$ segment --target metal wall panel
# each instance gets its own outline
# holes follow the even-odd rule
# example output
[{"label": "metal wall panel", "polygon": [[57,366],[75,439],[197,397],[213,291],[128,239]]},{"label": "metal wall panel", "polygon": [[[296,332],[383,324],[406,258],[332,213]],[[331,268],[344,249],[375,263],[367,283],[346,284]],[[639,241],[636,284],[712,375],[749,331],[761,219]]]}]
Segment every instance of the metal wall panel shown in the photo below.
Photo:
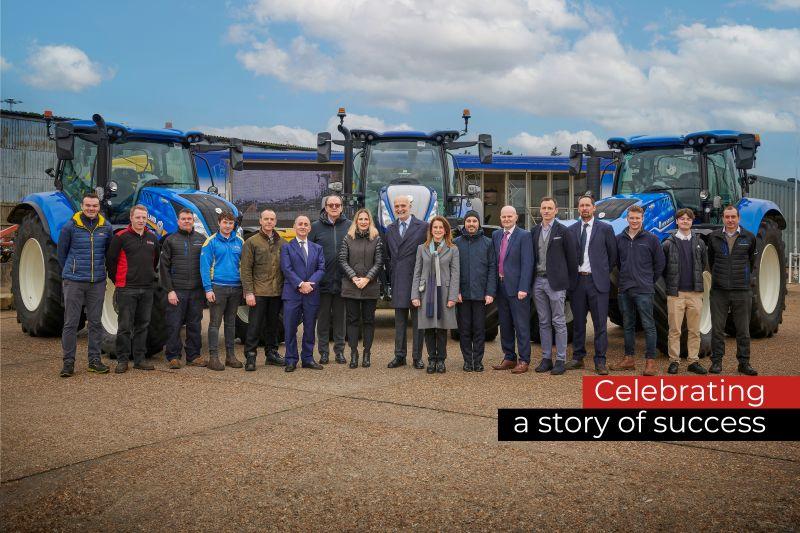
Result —
[{"label": "metal wall panel", "polygon": [[55,167],[57,162],[54,143],[48,139],[44,121],[3,115],[0,142],[0,204],[16,204],[25,196],[32,193],[53,190],[53,180],[44,173],[47,168]]},{"label": "metal wall panel", "polygon": [[797,220],[794,219],[795,201],[795,191],[794,184],[787,181],[764,177],[759,176],[755,182],[750,187],[750,191],[748,196],[772,201],[779,206],[787,222],[787,227],[783,233],[786,255],[788,261],[788,254],[794,250],[794,240],[797,233]]}]

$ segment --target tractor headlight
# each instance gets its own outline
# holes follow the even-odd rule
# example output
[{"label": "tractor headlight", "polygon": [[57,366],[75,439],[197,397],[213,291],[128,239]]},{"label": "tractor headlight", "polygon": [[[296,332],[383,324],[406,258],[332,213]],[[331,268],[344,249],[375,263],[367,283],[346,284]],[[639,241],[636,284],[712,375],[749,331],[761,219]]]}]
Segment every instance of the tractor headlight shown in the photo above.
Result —
[{"label": "tractor headlight", "polygon": [[201,219],[195,214],[194,217],[194,222],[193,226],[194,230],[195,231],[202,235],[207,237],[208,235],[207,231]]}]

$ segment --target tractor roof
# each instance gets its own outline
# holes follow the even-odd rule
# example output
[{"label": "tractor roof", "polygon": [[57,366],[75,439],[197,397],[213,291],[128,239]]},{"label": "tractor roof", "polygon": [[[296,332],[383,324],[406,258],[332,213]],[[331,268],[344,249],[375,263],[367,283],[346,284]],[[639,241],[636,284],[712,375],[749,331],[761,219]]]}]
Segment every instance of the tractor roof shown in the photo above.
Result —
[{"label": "tractor roof", "polygon": [[446,137],[450,140],[457,140],[461,133],[455,130],[438,131],[426,133],[421,131],[400,131],[376,132],[371,130],[355,129],[350,131],[355,139],[358,138],[373,140],[426,140],[439,142]]},{"label": "tractor roof", "polygon": [[640,149],[666,147],[675,147],[679,148],[687,145],[689,139],[701,137],[712,138],[717,142],[735,142],[742,132],[733,130],[706,130],[682,135],[653,135],[651,136],[639,135],[628,137],[613,137],[608,139],[609,147],[618,147],[624,149]]},{"label": "tractor roof", "polygon": [[[115,130],[122,130],[126,139],[132,139],[173,142],[187,142],[189,136],[202,136],[203,134],[198,131],[186,131],[175,129],[160,129],[138,128],[132,127],[122,124],[111,122],[106,122],[107,128]],[[77,132],[84,132],[89,133],[96,132],[96,125],[93,121],[87,120],[74,120],[70,122]]]}]

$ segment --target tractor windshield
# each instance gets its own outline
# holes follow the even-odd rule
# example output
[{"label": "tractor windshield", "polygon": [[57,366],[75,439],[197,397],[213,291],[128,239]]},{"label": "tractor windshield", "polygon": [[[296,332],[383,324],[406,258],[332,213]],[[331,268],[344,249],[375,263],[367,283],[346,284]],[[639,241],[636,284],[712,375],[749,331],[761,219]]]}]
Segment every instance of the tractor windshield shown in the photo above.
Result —
[{"label": "tractor windshield", "polygon": [[111,200],[111,208],[113,212],[123,214],[132,206],[142,188],[148,186],[164,186],[176,188],[197,188],[190,151],[179,143],[161,143],[141,141],[130,141],[122,143],[115,143],[111,145],[112,166],[109,181],[114,181],[117,185],[117,193]]},{"label": "tractor windshield", "polygon": [[385,141],[374,143],[368,147],[366,155],[366,167],[363,175],[365,179],[364,187],[366,205],[377,207],[381,188],[392,184],[421,184],[429,187],[436,191],[440,198],[443,197],[444,167],[442,159],[442,150],[440,146],[434,143],[423,140],[404,140],[400,141]]},{"label": "tractor windshield", "polygon": [[634,150],[625,153],[620,165],[616,193],[629,194],[652,192],[669,192],[674,199],[677,208],[685,207],[699,210],[700,170],[700,155],[691,149],[669,149]]}]

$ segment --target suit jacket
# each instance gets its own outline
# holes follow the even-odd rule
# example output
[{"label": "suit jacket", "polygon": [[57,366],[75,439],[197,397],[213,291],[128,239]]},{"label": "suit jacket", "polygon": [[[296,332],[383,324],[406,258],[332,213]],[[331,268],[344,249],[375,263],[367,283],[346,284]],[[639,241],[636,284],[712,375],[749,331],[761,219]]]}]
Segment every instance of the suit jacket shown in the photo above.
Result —
[{"label": "suit jacket", "polygon": [[[510,235],[506,249],[506,254],[503,260],[504,272],[504,284],[498,284],[498,291],[504,288],[507,297],[515,298],[520,291],[530,294],[532,285],[534,260],[531,233],[517,226]],[[497,259],[499,282],[500,264],[501,259],[500,250],[504,230],[501,228],[493,232],[492,239]]]},{"label": "suit jacket", "polygon": [[[588,245],[589,259],[591,266],[592,276],[597,292],[606,293],[610,291],[610,274],[617,262],[617,243],[613,228],[610,224],[601,221],[595,217]],[[576,223],[569,227],[569,231],[574,235],[579,261],[583,252],[580,248],[580,237],[583,221],[579,218]]]},{"label": "suit jacket", "polygon": [[387,229],[385,237],[387,256],[384,266],[391,284],[392,291],[391,308],[411,308],[411,288],[418,246],[425,242],[427,235],[427,224],[412,215],[409,220],[409,224],[403,237],[401,238],[399,228],[399,220],[395,220]]},{"label": "suit jacket", "polygon": [[[578,245],[573,235],[566,226],[554,219],[550,232],[545,265],[548,282],[552,290],[568,290],[574,288],[577,280],[577,253]],[[534,259],[534,277],[540,261],[538,241],[542,230],[542,224],[534,226],[532,233],[532,240]]]},{"label": "suit jacket", "polygon": [[[314,242],[306,241],[308,252],[308,262],[306,262],[297,239],[294,239],[287,244],[281,247],[280,265],[284,276],[282,295],[282,300],[301,300],[306,297],[318,303],[320,298],[320,283],[325,273],[325,259],[322,247]],[[314,290],[310,293],[305,295],[299,292],[298,287],[300,283],[308,280],[314,284]]]}]

